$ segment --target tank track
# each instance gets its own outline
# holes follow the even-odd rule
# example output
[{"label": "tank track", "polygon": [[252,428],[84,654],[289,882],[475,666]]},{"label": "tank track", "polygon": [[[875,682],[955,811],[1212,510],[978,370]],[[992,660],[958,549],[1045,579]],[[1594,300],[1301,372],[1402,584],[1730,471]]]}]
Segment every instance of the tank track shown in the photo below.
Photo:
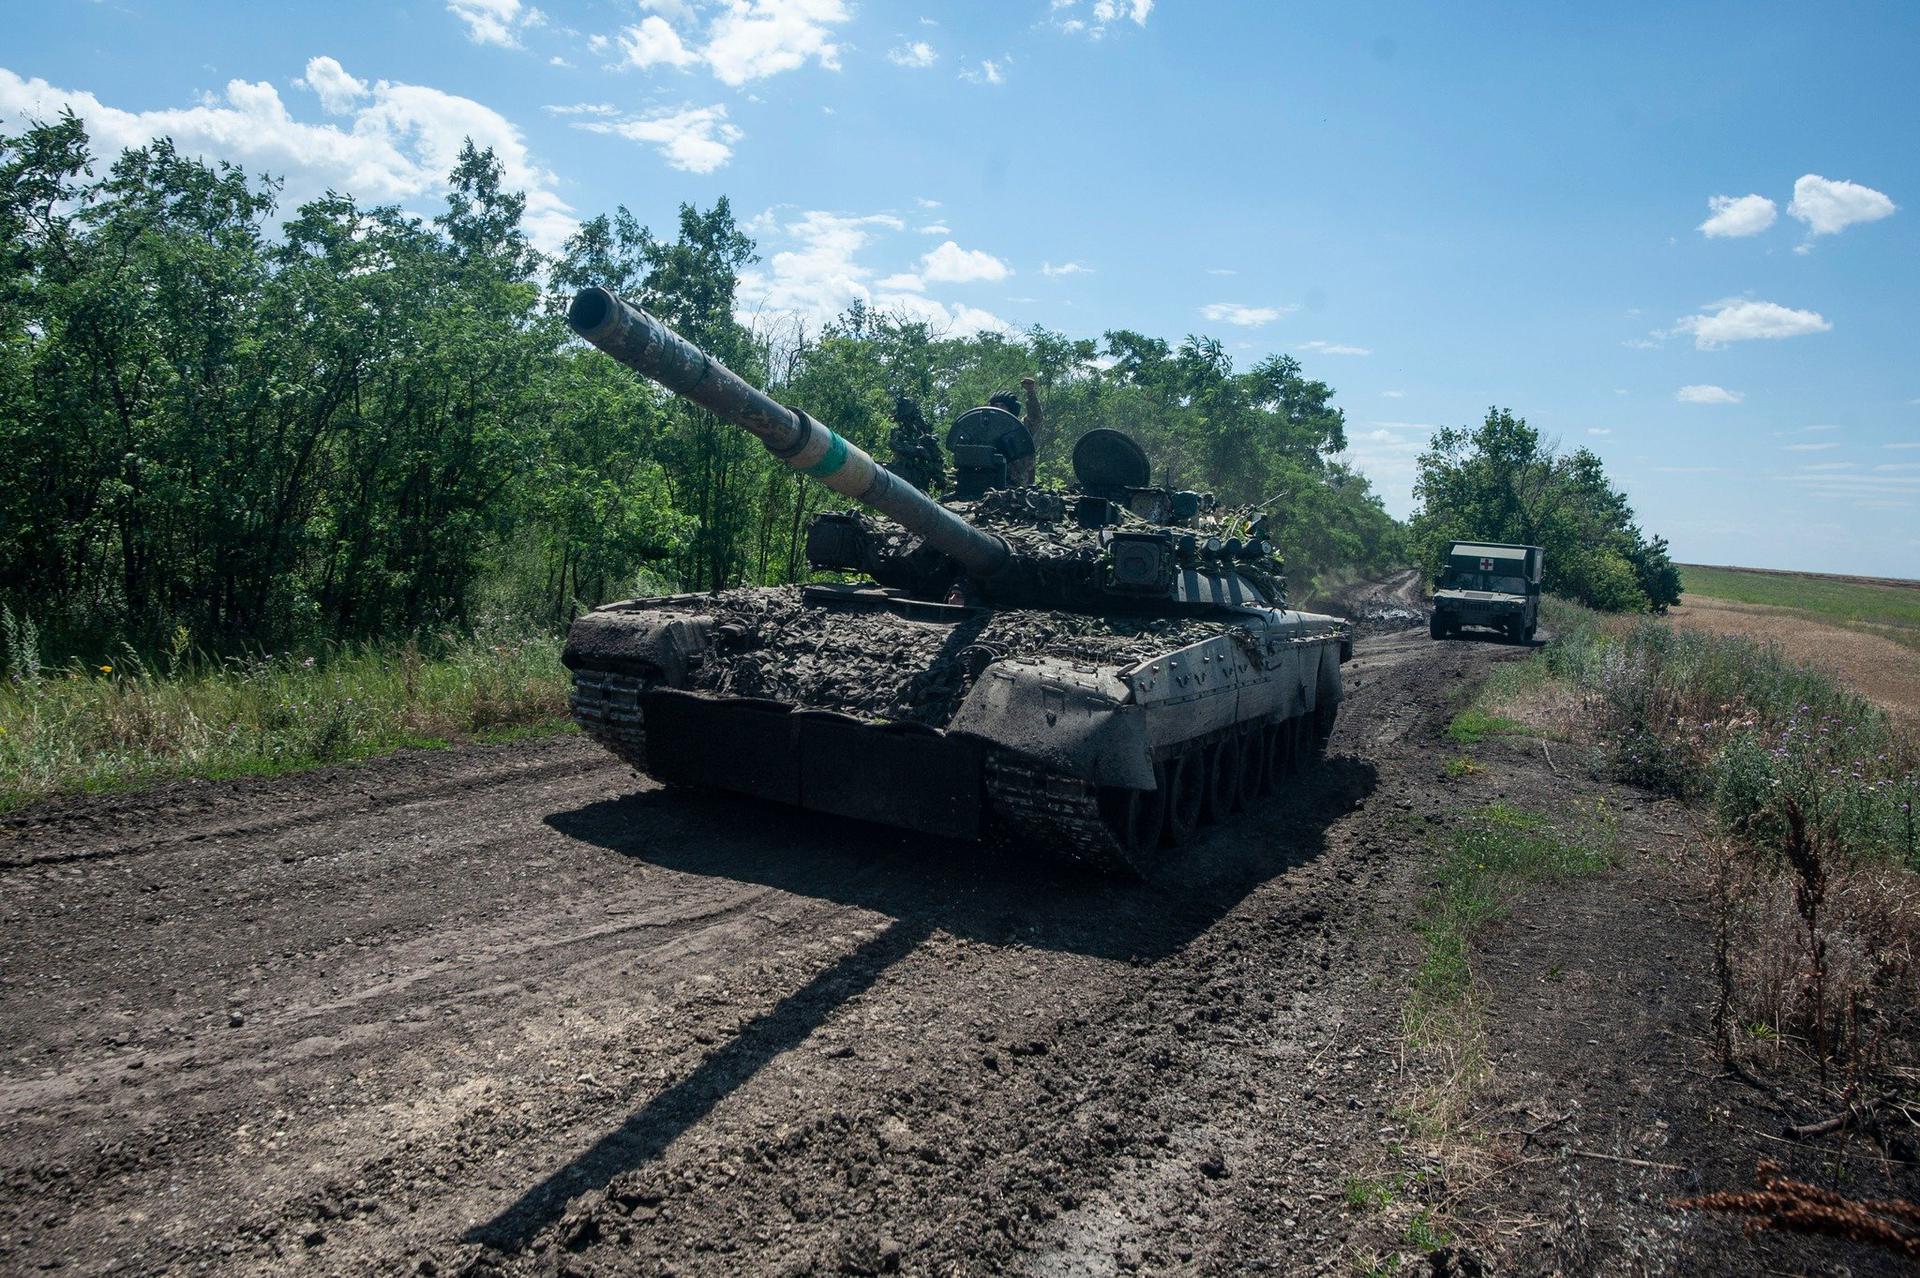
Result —
[{"label": "tank track", "polygon": [[1111,873],[1138,874],[1142,868],[1131,863],[1100,813],[1097,788],[1090,782],[1044,769],[1002,751],[988,756],[985,769],[989,807],[1005,834],[1017,841],[1035,844],[1065,858]]},{"label": "tank track", "polygon": [[646,757],[645,736],[640,704],[649,684],[642,677],[588,669],[574,671],[569,703],[574,720],[590,735],[634,769],[644,771]]},{"label": "tank track", "polygon": [[[1015,840],[1045,847],[1064,857],[1107,872],[1136,872],[1101,817],[1096,786],[1079,779],[1049,771],[999,751],[985,763],[988,807],[1004,834]],[[650,684],[642,677],[599,670],[575,670],[568,704],[579,726],[628,765],[644,773],[646,764],[645,734],[640,703]]]}]

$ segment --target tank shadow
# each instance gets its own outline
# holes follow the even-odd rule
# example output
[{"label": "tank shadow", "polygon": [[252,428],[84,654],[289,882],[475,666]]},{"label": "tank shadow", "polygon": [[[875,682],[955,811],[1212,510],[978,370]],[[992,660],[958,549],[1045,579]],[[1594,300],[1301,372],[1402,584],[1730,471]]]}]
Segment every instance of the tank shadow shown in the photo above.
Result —
[{"label": "tank shadow", "polygon": [[936,931],[992,943],[1035,946],[1130,962],[1148,962],[1179,950],[1241,901],[1256,886],[1322,855],[1328,827],[1374,789],[1377,771],[1366,761],[1337,755],[1295,781],[1292,790],[1258,805],[1178,851],[1144,881],[1120,881],[1014,853],[928,838],[726,795],[657,789],[554,814],[545,821],[560,834],[666,869],[751,882],[890,915],[892,923],[746,1025],[685,1078],[665,1088],[636,1113],[466,1235],[467,1240],[516,1251],[562,1217],[569,1200],[646,1165],[764,1066],[800,1043]]},{"label": "tank shadow", "polygon": [[1026,851],[960,843],[716,792],[655,789],[550,815],[545,823],[562,835],[662,868],[771,886],[790,893],[854,906],[988,943],[1015,943],[1125,961],[1151,961],[1183,946],[1259,883],[1320,856],[1327,827],[1372,791],[1377,776],[1371,763],[1338,754],[1294,781],[1291,790],[1257,805],[1175,851],[1143,881],[1102,875]]}]

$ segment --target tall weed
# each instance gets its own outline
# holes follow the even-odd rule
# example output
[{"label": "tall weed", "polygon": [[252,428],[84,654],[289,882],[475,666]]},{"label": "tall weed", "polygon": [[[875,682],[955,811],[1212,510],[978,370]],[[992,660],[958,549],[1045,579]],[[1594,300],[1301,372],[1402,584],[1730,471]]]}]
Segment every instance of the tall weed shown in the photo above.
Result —
[{"label": "tall weed", "polygon": [[214,658],[197,653],[183,630],[150,662],[123,643],[97,661],[44,671],[22,659],[31,648],[31,624],[0,611],[0,636],[9,646],[10,678],[0,686],[0,810],[54,794],[122,785],[167,776],[265,773],[366,756],[401,747],[561,724],[566,711],[566,681],[556,636],[494,627],[480,634],[450,634],[412,639],[401,645],[325,645],[308,652]]}]

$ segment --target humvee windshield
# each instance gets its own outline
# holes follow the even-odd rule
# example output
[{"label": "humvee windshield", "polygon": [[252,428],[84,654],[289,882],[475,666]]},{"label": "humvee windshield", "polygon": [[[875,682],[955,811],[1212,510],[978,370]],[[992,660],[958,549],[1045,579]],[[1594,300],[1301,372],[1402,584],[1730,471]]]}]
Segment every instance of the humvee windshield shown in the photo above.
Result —
[{"label": "humvee windshield", "polygon": [[1523,595],[1527,593],[1525,580],[1522,576],[1454,569],[1449,571],[1444,588]]}]

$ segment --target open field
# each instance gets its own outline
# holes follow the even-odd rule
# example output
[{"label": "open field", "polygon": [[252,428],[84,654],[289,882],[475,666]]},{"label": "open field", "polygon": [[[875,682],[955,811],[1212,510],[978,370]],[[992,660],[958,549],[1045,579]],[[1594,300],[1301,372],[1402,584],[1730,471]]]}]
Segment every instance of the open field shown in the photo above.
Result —
[{"label": "open field", "polygon": [[1680,565],[1685,597],[1699,596],[1733,604],[1755,605],[1795,612],[1826,621],[1865,628],[1903,642],[1920,645],[1920,581],[1690,565]]},{"label": "open field", "polygon": [[1742,1236],[1737,1221],[1673,1211],[1674,1195],[1745,1187],[1759,1153],[1859,1193],[1912,1194],[1912,1171],[1863,1142],[1775,1137],[1828,1111],[1715,1073],[1709,1046],[1712,928],[1699,883],[1697,815],[1582,769],[1567,745],[1496,731],[1465,743],[1445,731],[1489,673],[1514,668],[1526,649],[1397,631],[1363,637],[1327,765],[1141,883],[1118,883],[871,827],[653,786],[577,737],[426,752],[308,772],[43,802],[0,819],[0,1181],[0,1271],[558,1274],[1472,1272],[1897,1272],[1891,1259],[1838,1241]]},{"label": "open field", "polygon": [[1675,625],[1714,633],[1743,635],[1778,644],[1789,657],[1830,671],[1910,725],[1920,725],[1920,583],[1683,565],[1685,598],[1669,615]]}]

